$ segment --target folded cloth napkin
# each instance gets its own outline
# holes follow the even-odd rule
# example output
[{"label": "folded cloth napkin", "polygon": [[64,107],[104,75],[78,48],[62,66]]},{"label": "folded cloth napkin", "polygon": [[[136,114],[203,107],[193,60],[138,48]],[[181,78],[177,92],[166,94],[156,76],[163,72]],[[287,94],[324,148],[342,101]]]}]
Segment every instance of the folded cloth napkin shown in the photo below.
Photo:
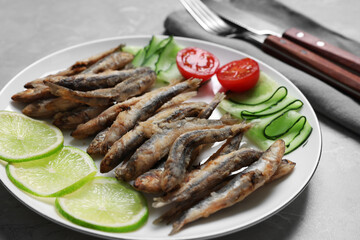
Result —
[{"label": "folded cloth napkin", "polygon": [[329,85],[310,75],[268,55],[252,44],[244,40],[227,38],[211,34],[202,29],[200,25],[185,10],[181,10],[172,13],[167,17],[164,24],[168,34],[205,40],[227,46],[245,53],[256,58],[273,67],[293,82],[303,93],[309,101],[317,114],[321,114],[329,118],[353,132],[360,135],[360,113],[359,102],[347,96]]}]

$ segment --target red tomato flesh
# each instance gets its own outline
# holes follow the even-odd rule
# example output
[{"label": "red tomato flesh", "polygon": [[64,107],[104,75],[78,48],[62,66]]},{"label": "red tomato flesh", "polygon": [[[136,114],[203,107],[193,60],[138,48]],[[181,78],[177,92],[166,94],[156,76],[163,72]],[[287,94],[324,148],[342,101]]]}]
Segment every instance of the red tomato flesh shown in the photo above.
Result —
[{"label": "red tomato flesh", "polygon": [[211,53],[202,49],[193,47],[189,47],[181,50],[178,52],[176,60],[177,65],[180,72],[186,79],[191,78],[198,78],[204,81],[209,80],[216,72],[219,67],[220,63],[217,57]]},{"label": "red tomato flesh", "polygon": [[259,64],[254,60],[249,58],[245,58],[240,60],[231,62],[223,66],[218,70],[217,75],[218,80],[223,87],[229,90],[236,92],[241,92],[246,91],[250,89],[255,86],[258,81],[260,75]]}]

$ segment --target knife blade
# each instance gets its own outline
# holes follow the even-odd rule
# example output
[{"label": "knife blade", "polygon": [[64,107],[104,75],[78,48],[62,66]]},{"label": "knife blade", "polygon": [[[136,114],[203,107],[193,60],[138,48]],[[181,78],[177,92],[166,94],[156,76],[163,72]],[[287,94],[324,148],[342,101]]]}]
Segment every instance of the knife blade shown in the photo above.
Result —
[{"label": "knife blade", "polygon": [[304,31],[294,28],[285,29],[273,24],[245,11],[220,2],[213,0],[205,2],[212,10],[223,18],[232,23],[248,31],[261,35],[273,35],[287,39],[312,51],[337,63],[347,67],[357,72],[360,72],[360,57],[354,55],[344,50],[330,44]]}]

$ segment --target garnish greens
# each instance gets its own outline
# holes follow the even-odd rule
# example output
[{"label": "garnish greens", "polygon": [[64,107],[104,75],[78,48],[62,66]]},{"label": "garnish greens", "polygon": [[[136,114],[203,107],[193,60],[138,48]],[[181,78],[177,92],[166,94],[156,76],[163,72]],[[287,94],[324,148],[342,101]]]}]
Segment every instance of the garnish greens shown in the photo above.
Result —
[{"label": "garnish greens", "polygon": [[124,47],[122,51],[126,51],[135,54],[135,56],[132,62],[133,66],[145,66],[149,67],[155,71],[157,75],[157,81],[162,82],[171,82],[172,80],[181,79],[182,77],[177,67],[176,60],[176,56],[179,50],[181,50],[183,47],[176,43],[175,39],[171,36],[167,38],[163,39],[153,36],[150,41],[149,44],[142,48],[133,47],[133,46]]}]

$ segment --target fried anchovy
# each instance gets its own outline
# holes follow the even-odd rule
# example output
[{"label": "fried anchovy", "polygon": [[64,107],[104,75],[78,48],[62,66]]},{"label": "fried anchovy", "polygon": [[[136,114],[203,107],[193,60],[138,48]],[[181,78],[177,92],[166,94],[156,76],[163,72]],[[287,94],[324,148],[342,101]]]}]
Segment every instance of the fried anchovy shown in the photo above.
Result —
[{"label": "fried anchovy", "polygon": [[296,163],[286,159],[282,159],[280,164],[274,175],[266,182],[268,183],[274,181],[287,175],[292,172],[296,165]]},{"label": "fried anchovy", "polygon": [[53,97],[53,94],[51,94],[50,88],[44,84],[44,80],[56,77],[67,77],[75,75],[82,72],[87,68],[102,59],[116,51],[120,51],[122,44],[121,46],[111,49],[107,51],[91,57],[85,60],[79,61],[74,64],[67,69],[56,73],[48,75],[45,77],[34,80],[30,82],[26,83],[24,87],[29,88],[21,92],[17,93],[12,96],[12,100],[25,103],[30,103],[38,100],[47,99]]},{"label": "fried anchovy", "polygon": [[92,140],[87,149],[87,153],[91,155],[101,154],[100,153],[100,148],[101,144],[104,139],[109,128],[106,128],[98,133],[93,140]]},{"label": "fried anchovy", "polygon": [[178,220],[174,222],[172,231],[171,231],[170,235],[174,234],[180,230],[185,224],[192,222],[200,218],[208,216],[224,208],[229,207],[241,201],[250,194],[267,182],[276,171],[281,162],[285,149],[285,143],[281,140],[276,140],[269,148],[256,162],[252,164],[246,169],[235,176],[231,181],[218,191],[214,192],[208,197],[186,211]]},{"label": "fried anchovy", "polygon": [[134,183],[133,184],[134,188],[140,191],[148,193],[152,193],[157,194],[162,192],[160,184],[160,179],[163,169],[165,162],[166,161],[163,161],[154,168],[144,173],[135,179]]},{"label": "fried anchovy", "polygon": [[99,73],[108,70],[118,70],[123,68],[124,66],[132,61],[134,56],[132,54],[125,52],[120,51],[116,51],[112,53],[103,58],[83,71],[82,73]]},{"label": "fried anchovy", "polygon": [[124,45],[120,45],[116,47],[96,55],[90,57],[84,60],[78,61],[74,64],[65,70],[57,72],[58,73],[48,75],[45,77],[34,80],[25,84],[24,87],[27,88],[34,88],[38,86],[39,84],[43,83],[44,80],[50,77],[61,76],[70,76],[83,72],[83,71],[102,59],[113,53],[121,50]]},{"label": "fried anchovy", "polygon": [[50,82],[60,86],[62,86],[73,90],[86,91],[105,88],[110,88],[115,86],[119,83],[129,78],[140,74],[149,71],[149,68],[145,67],[137,67],[139,68],[124,70],[118,70],[106,71],[101,73],[95,74],[78,74],[73,76],[59,77],[50,77],[44,81],[46,82]]},{"label": "fried anchovy", "polygon": [[156,74],[152,70],[148,70],[147,72],[128,78],[122,82],[118,83],[115,87],[111,88],[99,89],[85,92],[81,91],[73,90],[57,85],[51,82],[45,82],[50,88],[52,94],[67,99],[92,106],[101,106],[108,105],[115,101],[121,102],[146,91],[151,88],[156,79]]},{"label": "fried anchovy", "polygon": [[[105,162],[115,162],[115,159],[117,159],[117,162],[121,161],[121,157],[125,151],[125,149],[131,149],[136,148],[134,142],[139,145],[139,141],[130,141],[134,139],[138,140],[139,135],[142,135],[144,140],[146,139],[144,130],[143,126],[139,126],[135,129],[141,129],[135,132],[131,131],[115,142],[113,147],[109,151],[103,160],[104,161],[104,171],[109,171],[105,166]],[[223,94],[217,94],[211,102],[205,106],[201,106],[202,110],[196,115],[200,118],[208,118],[216,107],[220,102],[223,98]],[[184,104],[188,106],[182,110],[180,109],[176,110],[182,112],[181,118],[192,116],[186,112],[190,109],[193,104],[197,105],[201,103],[189,103],[190,105]],[[165,118],[160,115],[156,116],[156,121],[152,118],[144,124],[150,124],[151,122],[155,122],[160,120],[163,118],[164,122],[170,120]],[[176,98],[184,99],[179,95],[168,102],[168,103],[164,104],[162,108],[170,102],[174,102]],[[128,164],[132,164],[131,162],[136,160],[133,159],[139,155],[135,155],[135,157],[131,157]],[[184,97],[190,96],[194,94],[183,93]],[[151,164],[154,162],[147,162],[150,164],[143,168],[147,168]],[[116,149],[117,154],[114,154],[114,149]],[[176,120],[172,116],[171,118],[171,120]],[[152,136],[148,134],[147,137],[151,137]],[[175,118],[180,119],[180,117]],[[169,104],[172,105],[173,103]],[[173,113],[177,114],[176,112]]]},{"label": "fried anchovy", "polygon": [[[132,180],[139,176],[153,167],[157,162],[168,154],[171,146],[178,137],[185,132],[191,131],[197,129],[220,128],[224,126],[224,123],[220,120],[195,119],[191,119],[187,118],[187,119],[173,122],[174,127],[172,128],[164,129],[160,132],[151,136],[152,137],[139,147],[127,162],[119,167],[115,171],[116,177],[127,181]],[[147,134],[145,130],[150,130],[151,135],[153,132],[149,129],[153,126],[151,126],[144,125],[144,133]]]},{"label": "fried anchovy", "polygon": [[[121,139],[123,140],[122,146],[125,146],[126,149],[132,149],[137,146],[136,145],[141,143],[147,139],[142,136],[142,128],[137,126],[136,130],[134,129],[125,134]],[[167,104],[164,104],[158,111],[163,110],[166,108],[170,108],[170,106],[175,106],[175,105],[187,100],[197,94],[194,91],[180,94],[169,101],[168,104],[170,101],[173,103],[169,106],[167,107],[163,106]],[[92,149],[91,154],[100,154],[100,150],[101,142],[98,141],[100,140],[95,138],[93,141],[96,141],[96,147],[98,147],[98,149],[90,148]],[[103,163],[103,160],[100,166],[101,171],[106,171],[107,167],[102,165],[104,164],[109,165],[113,165],[108,163]],[[122,157],[119,157],[119,161],[118,159],[117,162],[120,162]],[[118,150],[118,151],[122,151],[122,150],[121,146]],[[123,156],[122,152],[120,155]],[[92,142],[89,144],[92,145]],[[104,138],[102,138],[103,142]]]},{"label": "fried anchovy", "polygon": [[[212,101],[208,104],[207,108],[204,108],[202,112],[199,113],[198,117],[201,118],[209,118],[219,103],[225,98],[225,94],[223,93],[217,93],[214,97]],[[193,163],[194,162],[195,162],[198,156],[202,150],[212,144],[202,144],[204,145],[194,146],[193,145],[193,149],[191,151],[191,155],[189,163],[189,167],[191,167]]]},{"label": "fried anchovy", "polygon": [[[160,183],[162,173],[164,168],[165,162],[156,168],[150,170],[150,171],[146,172],[135,179],[134,186],[137,190],[149,193],[163,193]],[[212,155],[203,163],[199,166],[200,168],[210,161],[218,157],[229,153],[238,149],[244,133],[240,133],[231,138],[230,138]],[[192,172],[200,170],[196,168],[191,171],[187,173],[185,178],[187,183],[192,178],[188,176],[196,176],[196,174],[190,174]]]},{"label": "fried anchovy", "polygon": [[[159,219],[154,220],[154,224],[165,222],[168,224],[177,219],[186,211],[190,208],[194,206],[196,204],[201,200],[210,195],[210,193],[216,191],[226,185],[235,175],[231,175],[213,189],[209,190],[211,191],[206,191],[205,196],[205,197],[200,196],[196,195],[191,199],[185,202],[180,202],[176,204],[176,205],[172,207],[158,218]],[[272,177],[267,181],[266,180],[266,184],[271,182],[276,179],[278,179],[291,173],[294,168],[296,164],[295,163],[288,160],[282,159],[282,160],[278,168]]]},{"label": "fried anchovy", "polygon": [[130,130],[135,126],[137,122],[145,120],[151,116],[165,103],[177,95],[185,91],[197,89],[201,81],[202,80],[196,79],[192,79],[185,81],[169,87],[164,87],[162,91],[158,92],[155,96],[151,96],[150,98],[145,98],[137,103],[128,111],[119,113],[116,119],[112,125],[102,145],[101,153],[106,153],[110,148],[114,142],[121,138],[124,134]]},{"label": "fried anchovy", "polygon": [[110,126],[116,118],[116,117],[119,113],[128,109],[133,105],[140,101],[141,97],[133,97],[126,101],[119,103],[116,104],[110,107],[104,111],[96,117],[83,124],[78,125],[76,129],[71,133],[71,136],[77,139],[83,139],[98,133],[99,132]]},{"label": "fried anchovy", "polygon": [[169,209],[158,218],[153,221],[153,224],[157,224],[164,223],[169,224],[179,218],[186,211],[207,197],[213,192],[218,190],[225,186],[228,182],[234,178],[234,175],[233,175],[226,177],[223,181],[214,187],[212,188],[204,189],[206,190],[200,192],[199,194],[194,196],[190,199],[184,202],[178,202],[176,203]]},{"label": "fried anchovy", "polygon": [[227,139],[225,143],[213,154],[207,159],[207,162],[212,160],[215,159],[220,156],[225,155],[239,149],[240,144],[242,140],[244,133],[245,132],[239,132],[239,133],[234,136],[234,137]]},{"label": "fried anchovy", "polygon": [[183,179],[185,175],[187,166],[188,166],[190,160],[192,147],[193,145],[197,145],[218,142],[234,136],[239,133],[247,130],[250,126],[242,123],[231,126],[226,126],[222,128],[218,129],[213,129],[197,130],[185,133],[180,136],[173,144],[169,153],[169,156],[166,162],[164,171],[162,175],[161,182],[161,186],[164,192],[169,192],[175,188]]},{"label": "fried anchovy", "polygon": [[194,176],[188,181],[182,181],[179,188],[171,192],[163,197],[154,198],[153,207],[158,208],[166,205],[173,202],[178,202],[185,201],[205,190],[209,188],[212,188],[224,180],[228,176],[233,172],[244,167],[249,165],[259,159],[262,153],[258,151],[251,149],[244,148],[219,157],[202,165],[201,170],[195,170],[196,174],[189,174]]},{"label": "fried anchovy", "polygon": [[47,118],[51,117],[57,113],[59,112],[72,110],[73,109],[79,107],[81,104],[65,99],[61,98],[52,98],[50,99],[41,100],[28,104],[22,111],[22,113],[30,117],[41,118]]},{"label": "fried anchovy", "polygon": [[47,99],[53,97],[54,97],[49,88],[49,87],[42,83],[41,84],[37,84],[37,86],[36,87],[27,89],[21,92],[19,92],[15,94],[11,97],[13,101],[25,103],[30,103],[38,100]]},{"label": "fried anchovy", "polygon": [[156,111],[159,112],[167,108],[173,107],[194,97],[197,95],[197,91],[191,91],[189,92],[185,92],[178,95],[174,97],[163,105]]},{"label": "fried anchovy", "polygon": [[87,106],[82,106],[70,111],[64,112],[60,112],[54,115],[53,120],[53,124],[61,129],[66,130],[71,130],[75,129],[78,125],[86,122],[96,117],[97,116],[107,108],[107,106],[99,106],[95,107]]},{"label": "fried anchovy", "polygon": [[150,92],[148,92],[138,97],[133,97],[123,102],[115,104],[100,114],[95,118],[83,124],[78,125],[78,126],[71,134],[71,136],[77,139],[82,139],[96,134],[102,130],[110,126],[115,120],[117,116],[120,112],[128,110],[133,105],[140,101],[141,99],[150,98],[161,90],[157,89]]},{"label": "fried anchovy", "polygon": [[166,108],[148,119],[142,124],[137,125],[136,127],[125,134],[118,140],[113,144],[103,159],[100,165],[100,172],[106,172],[110,171],[118,165],[123,159],[123,157],[128,151],[133,150],[141,145],[149,136],[145,136],[143,125],[155,123],[161,121],[169,121],[173,120],[182,119],[186,117],[196,116],[201,110],[205,108],[206,104],[199,102],[192,102],[188,103],[184,103],[176,106]]},{"label": "fried anchovy", "polygon": [[[205,191],[205,193],[200,195],[193,196],[193,198],[185,202],[180,202],[178,203],[163,214],[159,218],[155,219],[153,223],[156,224],[164,222],[168,224],[180,217],[183,213],[196,204],[201,200],[208,196],[212,192],[216,191],[226,185],[235,175],[231,175],[213,189],[209,191]],[[266,183],[267,184],[275,180],[283,177],[291,173],[296,165],[294,162],[284,159],[283,158],[278,168],[274,174]]]}]

